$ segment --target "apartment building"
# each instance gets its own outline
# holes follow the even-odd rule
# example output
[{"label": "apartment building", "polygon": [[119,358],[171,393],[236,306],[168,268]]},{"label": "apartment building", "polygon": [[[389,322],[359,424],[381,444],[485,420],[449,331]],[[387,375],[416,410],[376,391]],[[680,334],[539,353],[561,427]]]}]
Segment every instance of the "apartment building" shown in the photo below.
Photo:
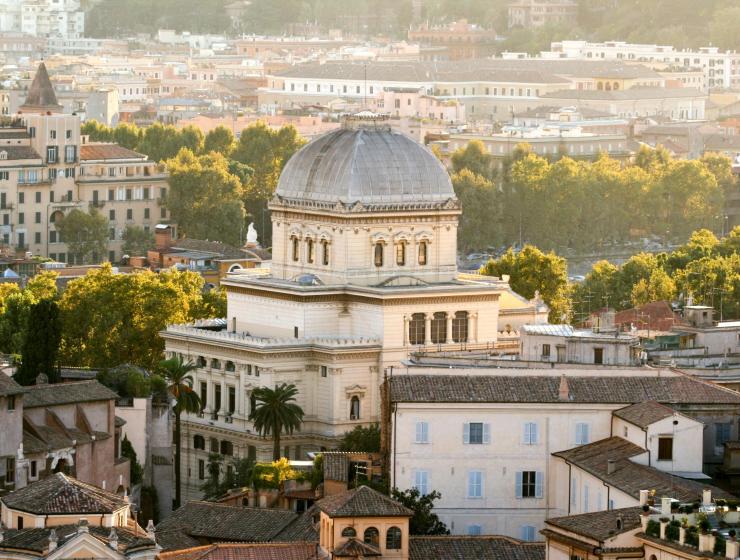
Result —
[{"label": "apartment building", "polygon": [[146,228],[166,219],[167,214],[161,203],[167,188],[167,177],[159,167],[142,155],[113,144],[86,143],[80,134],[80,115],[63,113],[50,82],[45,66],[41,64],[23,104],[15,115],[7,119],[0,131],[0,242],[7,247],[15,248],[16,252],[46,256],[61,262],[77,263],[77,256],[71,255],[55,224],[74,208],[84,211],[106,208],[110,222],[110,245],[107,255],[98,255],[97,259],[117,260],[121,256],[123,231],[126,225],[137,225]]},{"label": "apartment building", "polygon": [[84,32],[84,12],[81,8],[79,0],[6,0],[3,4],[3,12],[0,16],[0,32],[19,32],[36,37],[50,37],[54,36],[73,39],[80,38]]}]

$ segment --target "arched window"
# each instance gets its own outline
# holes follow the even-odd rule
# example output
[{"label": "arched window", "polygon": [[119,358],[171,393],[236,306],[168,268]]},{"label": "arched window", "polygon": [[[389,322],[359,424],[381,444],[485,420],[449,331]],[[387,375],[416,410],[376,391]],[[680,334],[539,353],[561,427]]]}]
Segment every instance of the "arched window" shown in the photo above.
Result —
[{"label": "arched window", "polygon": [[427,264],[428,241],[420,241],[418,248],[418,264],[423,266]]},{"label": "arched window", "polygon": [[197,367],[203,368],[206,367],[207,361],[206,363],[206,359],[202,356],[198,356],[196,363]]},{"label": "arched window", "polygon": [[375,244],[374,249],[374,265],[377,267],[383,267],[383,244],[379,242]]},{"label": "arched window", "polygon": [[614,82],[613,86],[613,90],[615,90],[615,91],[619,89],[619,84],[618,82]]},{"label": "arched window", "polygon": [[386,549],[393,550],[398,550],[402,548],[402,536],[401,529],[397,527],[392,527],[387,530],[386,536]]},{"label": "arched window", "polygon": [[225,370],[228,372],[234,372],[235,370],[235,364],[231,361],[227,361],[225,365]]},{"label": "arched window", "polygon": [[223,439],[220,443],[220,453],[223,455],[228,456],[232,456],[233,454],[233,443],[229,441]]},{"label": "arched window", "polygon": [[308,263],[313,263],[314,261],[314,243],[313,239],[309,238],[306,242],[306,248],[307,252],[306,259]]},{"label": "arched window", "polygon": [[342,537],[351,538],[356,537],[356,530],[352,527],[346,527],[342,530],[341,535]]},{"label": "arched window", "polygon": [[215,438],[209,438],[209,442],[210,452],[213,453],[219,453],[219,443],[217,439]]},{"label": "arched window", "polygon": [[446,343],[447,337],[447,314],[444,312],[434,312],[431,324],[431,341],[435,344],[441,344]]},{"label": "arched window", "polygon": [[360,418],[360,401],[358,396],[353,396],[350,401],[350,420],[356,420]]},{"label": "arched window", "polygon": [[601,91],[602,90],[604,89],[603,84],[603,82],[598,82],[597,85],[597,90]]},{"label": "arched window", "polygon": [[425,330],[425,315],[422,313],[416,313],[411,316],[409,324],[409,342],[413,345],[419,345],[424,344],[426,335]]},{"label": "arched window", "polygon": [[468,342],[468,311],[459,311],[456,312],[452,321],[452,337],[454,342]]},{"label": "arched window", "polygon": [[300,251],[299,242],[298,238],[294,236],[294,237],[291,238],[292,246],[292,260],[295,262],[299,261],[299,257]]},{"label": "arched window", "polygon": [[607,82],[605,86],[605,90],[607,91],[611,91],[611,83]]},{"label": "arched window", "polygon": [[370,527],[365,530],[364,535],[364,543],[369,544],[376,547],[379,547],[379,532],[377,528],[373,527]]},{"label": "arched window", "polygon": [[401,241],[396,244],[396,264],[399,266],[404,266],[406,262],[406,241]]},{"label": "arched window", "polygon": [[205,450],[205,438],[201,435],[195,435],[193,439],[193,448],[196,449]]},{"label": "arched window", "polygon": [[214,369],[221,369],[221,365],[219,360],[214,358],[214,359],[211,360],[211,368]]},{"label": "arched window", "polygon": [[256,459],[256,447],[249,444],[248,449],[247,458],[253,461],[257,460]]},{"label": "arched window", "polygon": [[321,241],[322,251],[322,264],[325,266],[329,265],[329,256],[330,258],[329,249],[329,244],[327,240],[323,240]]}]

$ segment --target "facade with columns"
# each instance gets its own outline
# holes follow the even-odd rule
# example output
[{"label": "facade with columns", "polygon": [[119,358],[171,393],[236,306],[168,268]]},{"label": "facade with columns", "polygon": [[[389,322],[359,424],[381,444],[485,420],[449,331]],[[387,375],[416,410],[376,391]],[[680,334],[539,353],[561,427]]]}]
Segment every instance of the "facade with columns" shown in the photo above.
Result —
[{"label": "facade with columns", "polygon": [[[205,404],[203,412],[183,417],[184,495],[199,498],[210,452],[270,459],[271,441],[258,436],[247,418],[252,408],[251,393],[257,387],[291,382],[299,389],[298,402],[306,414],[300,432],[283,436],[284,455],[305,460],[306,452],[334,447],[344,432],[379,421],[381,385],[384,375],[402,372],[401,364],[411,352],[493,347],[498,338],[499,297],[511,295],[507,281],[496,278],[458,275],[456,267],[456,238],[460,207],[445,169],[429,150],[375,120],[354,121],[309,143],[286,164],[272,203],[273,255],[270,275],[255,275],[253,270],[231,274],[220,283],[227,293],[226,329],[214,330],[213,325],[175,325],[162,332],[168,356],[179,354],[197,364],[195,387]],[[546,310],[534,302],[515,301],[521,316],[546,318]]]}]

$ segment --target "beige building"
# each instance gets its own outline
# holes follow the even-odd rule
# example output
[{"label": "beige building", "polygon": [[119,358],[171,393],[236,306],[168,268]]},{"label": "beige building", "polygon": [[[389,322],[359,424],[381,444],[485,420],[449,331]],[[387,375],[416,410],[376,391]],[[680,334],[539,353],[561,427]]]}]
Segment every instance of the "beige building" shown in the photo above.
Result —
[{"label": "beige building", "polygon": [[74,208],[84,211],[94,208],[107,211],[111,229],[108,255],[95,255],[97,260],[116,260],[121,257],[121,237],[126,225],[150,227],[167,217],[160,203],[166,191],[167,179],[159,167],[142,155],[113,144],[84,143],[80,135],[80,116],[73,114],[64,114],[51,85],[45,66],[41,64],[30,88],[24,104],[0,129],[0,243],[11,251],[46,256],[58,261],[80,264],[76,255],[71,255],[55,224]]},{"label": "beige building", "polygon": [[[236,272],[220,283],[227,293],[227,329],[214,332],[213,326],[175,325],[162,332],[167,353],[196,362],[195,386],[204,404],[204,412],[184,417],[183,436],[184,478],[189,496],[199,497],[209,450],[221,450],[227,455],[270,457],[271,441],[258,437],[248,419],[253,389],[285,382],[298,386],[298,404],[306,411],[300,433],[284,436],[285,456],[303,458],[306,451],[333,447],[345,431],[379,421],[380,400],[379,387],[386,370],[400,365],[413,351],[492,347],[498,340],[499,297],[510,293],[507,281],[489,277],[459,277],[456,267],[456,236],[460,207],[445,169],[429,150],[385,126],[384,122],[356,120],[306,145],[285,166],[272,204],[273,256],[269,276]],[[515,323],[546,314],[540,303],[513,298],[507,322]]]},{"label": "beige building", "polygon": [[529,29],[542,27],[548,25],[555,25],[572,24],[576,22],[578,14],[578,3],[574,0],[516,0],[508,3],[508,28],[523,27]]}]

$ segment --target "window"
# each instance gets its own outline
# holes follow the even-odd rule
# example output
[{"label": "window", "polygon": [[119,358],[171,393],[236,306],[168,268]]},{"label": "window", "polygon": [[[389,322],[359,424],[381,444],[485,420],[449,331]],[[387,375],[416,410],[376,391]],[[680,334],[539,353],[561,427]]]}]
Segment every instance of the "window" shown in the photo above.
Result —
[{"label": "window", "polygon": [[23,530],[24,526],[24,521],[23,517],[19,516],[17,518],[17,529],[19,530]]},{"label": "window", "polygon": [[483,495],[483,473],[480,471],[468,471],[468,479],[467,498],[481,498]]},{"label": "window", "polygon": [[126,212],[126,219],[129,220],[133,220],[133,209],[129,208]]},{"label": "window", "polygon": [[228,390],[228,413],[233,414],[235,410],[236,402],[236,396],[235,387],[229,385]]},{"label": "window", "polygon": [[406,259],[406,241],[402,241],[396,244],[396,264],[399,266],[404,266]]},{"label": "window", "polygon": [[425,330],[425,314],[421,313],[416,313],[411,316],[411,320],[409,322],[409,341],[411,345],[420,345],[424,344],[426,335]]},{"label": "window", "polygon": [[415,439],[415,443],[424,444],[429,443],[429,427],[428,422],[422,421],[416,421]]},{"label": "window", "polygon": [[222,455],[229,456],[233,456],[233,443],[231,442],[226,440],[222,440],[220,443],[220,452]]},{"label": "window", "polygon": [[109,209],[109,220],[111,221],[115,221],[116,217],[115,210],[111,209],[110,211]]},{"label": "window", "polygon": [[374,247],[374,265],[377,267],[383,267],[383,243],[376,243]]},{"label": "window", "polygon": [[198,477],[201,481],[205,479],[205,462],[203,459],[199,459],[198,462]]},{"label": "window", "polygon": [[414,472],[414,487],[419,491],[420,495],[424,495],[428,494],[429,489],[428,482],[428,472],[420,470]]},{"label": "window", "polygon": [[30,466],[30,474],[31,478],[36,478],[38,474],[37,465],[37,461],[31,461]]},{"label": "window", "polygon": [[18,217],[18,224],[20,225],[24,224],[24,214],[23,212],[19,212]]},{"label": "window", "polygon": [[214,358],[211,361],[211,368],[216,369],[221,369],[221,365],[219,360]]},{"label": "window", "polygon": [[427,241],[420,241],[418,248],[418,264],[422,266],[427,265]]},{"label": "window", "polygon": [[227,361],[225,364],[225,371],[230,372],[234,372],[235,370],[235,366],[234,362],[230,361]]},{"label": "window", "polygon": [[320,366],[320,375],[322,378],[326,378],[328,373],[328,367],[324,365]]},{"label": "window", "polygon": [[115,228],[110,228],[109,231],[109,240],[114,241],[115,239]]},{"label": "window", "polygon": [[388,529],[386,535],[386,549],[391,550],[400,550],[402,547],[402,533],[400,528],[394,526]]},{"label": "window", "polygon": [[479,525],[469,525],[467,528],[467,534],[470,536],[478,536],[482,534],[482,527]]},{"label": "window", "polygon": [[360,402],[359,397],[353,396],[350,401],[350,420],[358,420],[360,417]]},{"label": "window", "polygon": [[7,171],[0,171],[0,180],[9,180],[9,172]]},{"label": "window", "polygon": [[341,536],[347,538],[352,538],[356,537],[356,530],[352,527],[346,527],[341,531]]},{"label": "window", "polygon": [[534,445],[538,443],[538,427],[537,423],[531,422],[527,422],[524,424],[523,441],[524,445]]},{"label": "window", "polygon": [[108,192],[108,199],[109,201],[113,201],[115,197],[115,194],[113,189],[109,189]]},{"label": "window", "polygon": [[478,422],[464,423],[464,435],[463,442],[466,444],[486,444],[490,442],[490,424]]},{"label": "window", "polygon": [[16,402],[15,399],[15,395],[9,395],[7,398],[7,410],[10,411],[14,411]]},{"label": "window", "polygon": [[150,219],[150,208],[145,208],[144,211],[144,219],[146,220]]},{"label": "window", "polygon": [[313,263],[314,261],[314,243],[313,239],[308,238],[306,242],[306,246],[307,252],[306,259],[308,263]]},{"label": "window", "polygon": [[219,453],[219,443],[217,439],[212,437],[210,439],[209,437],[209,442],[210,452],[213,453]]},{"label": "window", "polygon": [[40,191],[35,193],[35,202],[37,203],[41,203],[41,193]]},{"label": "window", "polygon": [[36,224],[40,224],[41,222],[41,212],[36,212],[34,218],[35,218],[35,222]]},{"label": "window", "polygon": [[603,348],[594,348],[594,364],[603,364]]},{"label": "window", "polygon": [[299,242],[298,238],[294,236],[293,238],[292,236],[292,259],[295,263],[299,260],[299,253],[300,251],[299,246]]},{"label": "window", "polygon": [[47,163],[57,163],[58,157],[58,147],[56,146],[48,146],[47,149]]},{"label": "window", "polygon": [[532,471],[521,471],[516,473],[516,498],[542,498],[542,487],[543,473]]},{"label": "window", "polygon": [[454,342],[459,343],[468,341],[468,313],[465,311],[457,311],[452,320],[452,337]]},{"label": "window", "polygon": [[205,438],[201,435],[195,435],[193,441],[193,445],[194,449],[205,450]]},{"label": "window", "polygon": [[65,147],[65,162],[68,163],[74,163],[76,160],[76,146],[74,145],[69,145]]},{"label": "window", "polygon": [[377,528],[373,527],[369,527],[364,531],[364,535],[363,539],[365,544],[371,545],[375,547],[379,547],[379,532]]},{"label": "window", "polygon": [[522,541],[530,542],[535,540],[535,526],[525,526],[527,525],[521,527],[520,536]]},{"label": "window", "polygon": [[214,400],[213,407],[214,405],[213,411],[216,412],[221,409],[221,384],[214,384]]},{"label": "window", "polygon": [[446,343],[447,335],[447,314],[444,312],[434,312],[431,324],[431,341],[435,344],[442,344]]},{"label": "window", "polygon": [[584,445],[589,443],[589,429],[590,427],[588,423],[579,422],[575,426],[575,445]]},{"label": "window", "polygon": [[731,439],[731,423],[715,423],[715,443],[716,447],[723,447],[725,443]]},{"label": "window", "polygon": [[658,461],[673,461],[673,437],[658,437]]},{"label": "window", "polygon": [[23,204],[24,202],[24,192],[19,192],[18,195],[18,202],[19,204]]},{"label": "window", "polygon": [[550,355],[550,348],[551,350],[550,344],[543,344],[542,347],[542,356],[543,360],[545,358],[549,359]]}]

